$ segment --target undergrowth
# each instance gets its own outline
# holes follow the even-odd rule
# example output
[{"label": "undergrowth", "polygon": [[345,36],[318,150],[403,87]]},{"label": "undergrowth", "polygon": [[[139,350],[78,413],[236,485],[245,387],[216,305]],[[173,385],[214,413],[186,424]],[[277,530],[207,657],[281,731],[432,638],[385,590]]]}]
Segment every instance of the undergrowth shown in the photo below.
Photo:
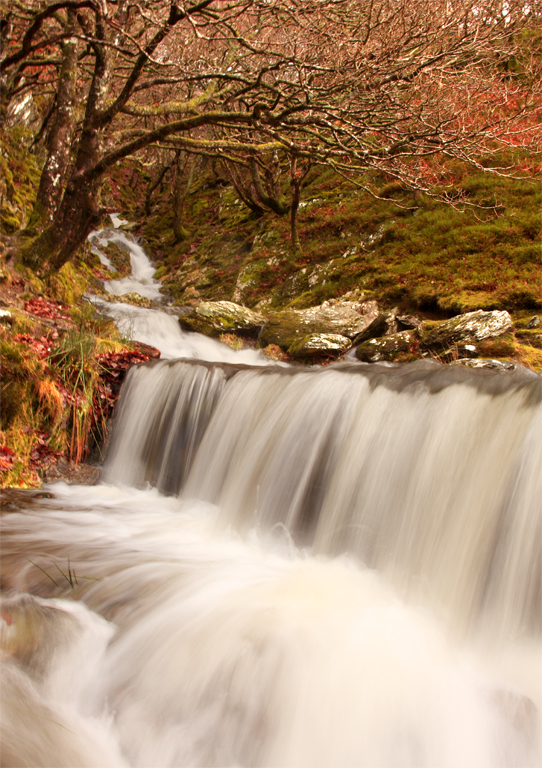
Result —
[{"label": "undergrowth", "polygon": [[313,173],[303,190],[299,219],[301,247],[297,253],[291,251],[288,218],[267,213],[257,219],[241,204],[231,186],[210,183],[186,199],[186,225],[191,235],[175,245],[169,194],[157,196],[151,216],[143,220],[139,229],[160,261],[159,275],[178,304],[229,298],[253,308],[262,302],[276,310],[285,306],[308,307],[351,292],[375,298],[386,306],[398,306],[403,310],[427,312],[443,317],[477,309],[537,310],[542,306],[540,209],[542,202],[540,187],[533,180],[505,178],[456,164],[447,169],[464,198],[461,208],[443,204],[382,178],[379,194],[385,199],[376,199],[326,170]]}]

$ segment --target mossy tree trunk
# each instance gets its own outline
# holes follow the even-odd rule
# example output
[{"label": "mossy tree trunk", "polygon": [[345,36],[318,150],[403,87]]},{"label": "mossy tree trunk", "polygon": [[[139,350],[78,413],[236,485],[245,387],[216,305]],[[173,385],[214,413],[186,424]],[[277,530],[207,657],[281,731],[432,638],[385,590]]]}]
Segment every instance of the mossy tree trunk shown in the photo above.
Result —
[{"label": "mossy tree trunk", "polygon": [[89,179],[83,176],[78,179],[70,179],[54,220],[37,237],[26,243],[22,250],[21,256],[24,263],[42,276],[58,270],[69,260],[74,257],[78,250],[84,243],[91,231],[98,225],[102,212],[97,204],[98,192],[98,181]]},{"label": "mossy tree trunk", "polygon": [[288,212],[289,208],[288,203],[282,194],[279,183],[272,183],[269,174],[266,174],[266,188],[265,190],[261,179],[259,166],[256,157],[250,158],[250,171],[252,180],[258,199],[265,206],[278,215],[282,216]]},{"label": "mossy tree trunk", "polygon": [[[36,201],[27,228],[27,232],[36,231],[42,226],[50,223],[53,219],[62,197],[66,172],[69,163],[75,119],[75,103],[77,79],[78,45],[76,38],[68,38],[62,44],[62,61],[60,69],[53,119],[46,142],[47,157],[41,176]],[[68,33],[74,29],[76,22],[76,10],[68,7],[66,29]]]},{"label": "mossy tree trunk", "polygon": [[293,252],[299,250],[300,244],[298,228],[298,212],[301,194],[301,186],[310,169],[311,165],[310,160],[303,169],[298,168],[298,160],[294,155],[291,159],[291,164],[290,171],[291,175],[292,199],[290,211],[291,245]]},{"label": "mossy tree trunk", "polygon": [[192,185],[196,166],[196,156],[185,152],[181,150],[177,156],[177,164],[174,189],[173,209],[174,209],[173,227],[176,243],[180,242],[188,237],[189,233],[184,224],[184,211],[186,198]]},{"label": "mossy tree trunk", "polygon": [[160,171],[155,181],[151,179],[148,186],[145,199],[145,214],[148,218],[151,214],[152,208],[152,197],[155,190],[160,186],[161,186],[164,178],[167,173],[171,169],[171,165],[164,165]]}]

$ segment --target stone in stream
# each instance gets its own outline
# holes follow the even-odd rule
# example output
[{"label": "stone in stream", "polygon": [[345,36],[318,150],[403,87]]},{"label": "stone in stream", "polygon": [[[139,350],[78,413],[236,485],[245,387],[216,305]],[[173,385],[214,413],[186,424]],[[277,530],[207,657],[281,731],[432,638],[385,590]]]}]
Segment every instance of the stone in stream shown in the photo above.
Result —
[{"label": "stone in stream", "polygon": [[486,358],[475,359],[471,358],[463,358],[457,360],[451,361],[449,365],[462,365],[471,368],[497,370],[515,370],[517,367],[516,363],[512,362]]},{"label": "stone in stream", "polygon": [[423,348],[437,351],[446,349],[454,345],[471,344],[500,336],[513,330],[513,323],[508,311],[489,311],[477,310],[443,321],[432,327],[422,326],[420,343]]},{"label": "stone in stream", "polygon": [[414,331],[403,331],[398,333],[393,334],[379,338],[375,338],[365,341],[356,348],[356,356],[359,361],[373,363],[387,361],[392,361],[398,356],[410,352],[412,345],[417,342]]},{"label": "stone in stream", "polygon": [[136,292],[128,292],[120,295],[109,294],[99,297],[103,300],[112,303],[122,303],[144,308],[154,308],[158,305],[155,301]]},{"label": "stone in stream", "polygon": [[367,301],[362,304],[350,301],[329,300],[320,305],[301,310],[291,309],[269,313],[260,337],[261,345],[275,344],[287,351],[307,336],[315,334],[336,335],[352,339],[364,331],[379,315],[379,310],[375,301]]},{"label": "stone in stream", "polygon": [[215,337],[225,332],[238,332],[243,334],[257,336],[265,321],[263,316],[244,306],[228,301],[218,301],[214,302],[202,302],[192,311],[178,318],[183,329],[196,332]]},{"label": "stone in stream", "polygon": [[296,341],[289,347],[288,352],[293,358],[301,358],[314,357],[328,353],[334,353],[339,354],[348,350],[352,345],[352,341],[348,338],[339,334],[310,334],[297,341]]}]

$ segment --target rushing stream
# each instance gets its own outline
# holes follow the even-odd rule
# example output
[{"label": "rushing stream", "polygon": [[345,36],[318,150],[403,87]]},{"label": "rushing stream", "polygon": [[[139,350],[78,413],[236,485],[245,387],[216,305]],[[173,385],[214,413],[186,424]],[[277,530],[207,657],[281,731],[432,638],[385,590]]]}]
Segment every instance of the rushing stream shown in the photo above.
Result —
[{"label": "rushing stream", "polygon": [[318,369],[272,365],[256,352],[240,354],[194,334],[184,334],[169,312],[96,302],[135,337],[163,350],[163,360],[132,368],[122,391],[100,486],[49,485],[40,493],[7,493],[2,524],[2,766],[280,767],[492,768],[541,766],[541,604],[542,378],[528,372],[473,371],[424,362],[390,367],[345,363]]}]

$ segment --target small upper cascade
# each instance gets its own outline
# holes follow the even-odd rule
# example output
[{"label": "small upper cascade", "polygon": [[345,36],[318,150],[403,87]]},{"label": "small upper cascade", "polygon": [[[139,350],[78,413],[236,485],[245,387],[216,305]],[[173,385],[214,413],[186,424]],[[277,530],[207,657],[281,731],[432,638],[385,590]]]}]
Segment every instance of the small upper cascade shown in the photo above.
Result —
[{"label": "small upper cascade", "polygon": [[102,264],[108,269],[113,269],[111,262],[98,246],[106,246],[109,242],[113,242],[129,252],[132,271],[130,276],[117,280],[104,281],[104,288],[113,295],[120,296],[133,291],[147,298],[155,300],[160,300],[160,283],[154,280],[155,269],[142,247],[133,236],[120,230],[120,226],[129,223],[115,214],[110,214],[114,229],[105,229],[91,232],[89,236],[93,252],[98,255]]},{"label": "small upper cascade", "polygon": [[[92,295],[91,300],[101,313],[113,319],[120,333],[125,337],[157,348],[164,359],[191,358],[223,363],[236,363],[259,366],[276,365],[276,363],[255,350],[234,350],[220,342],[197,333],[184,332],[181,328],[176,315],[167,311],[137,307],[126,303],[105,301]],[[132,274],[122,279],[104,281],[104,287],[112,296],[120,296],[130,293],[136,293],[148,299],[159,301],[163,298],[160,292],[160,283],[153,278],[155,270],[144,249],[131,234],[121,231],[119,227],[128,223],[116,214],[110,214],[114,228],[94,231],[89,235],[92,250],[107,269],[113,270],[111,262],[98,246],[106,246],[110,241],[129,251]]]}]

